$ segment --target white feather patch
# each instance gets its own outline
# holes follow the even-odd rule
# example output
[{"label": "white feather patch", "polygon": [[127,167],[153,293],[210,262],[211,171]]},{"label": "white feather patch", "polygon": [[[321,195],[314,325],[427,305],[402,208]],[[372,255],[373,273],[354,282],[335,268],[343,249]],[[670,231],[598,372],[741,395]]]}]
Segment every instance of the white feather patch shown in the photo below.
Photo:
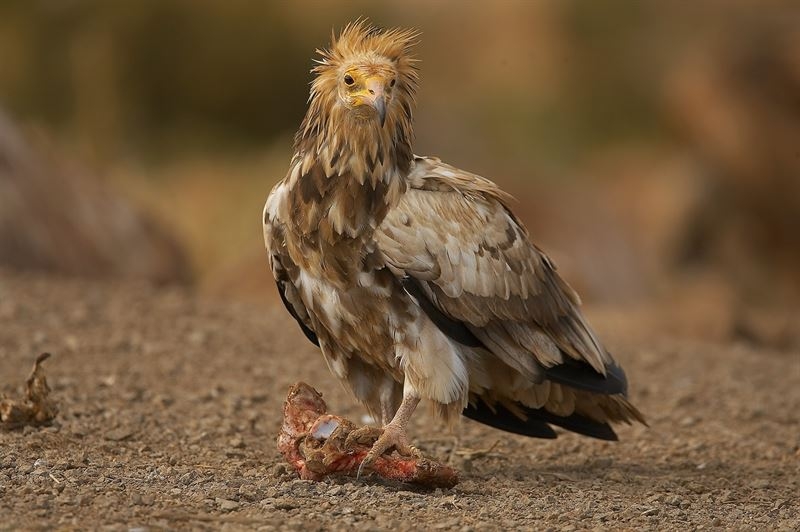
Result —
[{"label": "white feather patch", "polygon": [[444,404],[459,402],[465,406],[468,397],[469,383],[469,375],[466,357],[459,346],[455,344],[447,337],[426,317],[421,316],[417,322],[420,327],[417,345],[409,348],[404,344],[398,345],[396,353],[399,358],[405,374],[405,382],[416,390],[420,397],[428,399]]}]

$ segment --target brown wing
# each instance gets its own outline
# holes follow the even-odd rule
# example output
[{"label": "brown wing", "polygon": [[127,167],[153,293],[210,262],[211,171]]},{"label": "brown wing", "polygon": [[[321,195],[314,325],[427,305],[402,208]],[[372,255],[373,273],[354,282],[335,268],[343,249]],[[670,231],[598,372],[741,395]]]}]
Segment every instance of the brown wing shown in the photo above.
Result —
[{"label": "brown wing", "polygon": [[[270,202],[277,193],[273,192],[267,202],[262,215],[264,240],[269,262],[281,300],[289,313],[297,322],[307,339],[319,347],[319,340],[311,322],[309,315],[289,274],[289,268],[297,268],[285,255],[282,243],[284,236],[284,227],[274,219],[275,213],[270,213],[270,207],[275,208]],[[284,264],[284,259],[288,260],[288,264]]]},{"label": "brown wing", "polygon": [[475,340],[509,365],[535,382],[549,380],[596,393],[609,394],[626,393],[625,375],[599,343],[580,313],[578,296],[559,276],[552,261],[529,241],[527,231],[506,206],[510,197],[490,181],[446,165],[435,159],[417,158],[410,176],[410,188],[397,207],[390,211],[376,233],[376,239],[388,266],[436,324],[452,338],[466,345]]}]

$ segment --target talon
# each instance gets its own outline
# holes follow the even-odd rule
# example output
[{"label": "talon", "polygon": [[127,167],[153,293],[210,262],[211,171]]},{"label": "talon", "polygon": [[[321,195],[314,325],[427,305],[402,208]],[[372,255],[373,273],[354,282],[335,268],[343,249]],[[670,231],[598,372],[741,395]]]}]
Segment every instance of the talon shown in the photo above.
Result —
[{"label": "talon", "polygon": [[368,470],[378,457],[382,455],[387,449],[381,450],[379,453],[377,448],[378,442],[376,442],[372,449],[366,455],[359,466],[357,474],[357,479],[359,478],[366,468]]},{"label": "talon", "polygon": [[365,457],[365,458],[361,463],[358,468],[356,478],[358,480],[360,480],[364,468],[367,463],[369,457]]}]

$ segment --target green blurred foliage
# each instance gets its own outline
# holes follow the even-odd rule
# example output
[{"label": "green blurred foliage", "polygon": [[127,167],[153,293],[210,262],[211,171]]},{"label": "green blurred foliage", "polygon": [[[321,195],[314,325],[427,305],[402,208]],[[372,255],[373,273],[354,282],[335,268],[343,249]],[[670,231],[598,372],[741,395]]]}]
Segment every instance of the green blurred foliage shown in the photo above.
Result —
[{"label": "green blurred foliage", "polygon": [[[500,155],[515,154],[525,159],[568,160],[594,144],[661,134],[651,78],[640,75],[650,60],[645,47],[630,45],[645,38],[654,19],[638,2],[506,2],[497,4],[400,2],[379,5],[365,2],[273,2],[194,0],[6,0],[0,6],[0,100],[17,117],[87,138],[100,154],[111,158],[129,154],[147,159],[166,157],[185,150],[254,149],[295,128],[304,110],[313,49],[326,45],[330,31],[363,14],[379,23],[411,25],[422,28],[423,98],[451,114],[453,129],[435,127],[431,136],[450,137],[464,119],[489,128]],[[504,76],[491,86],[469,83],[487,59],[471,60],[505,30],[519,52],[503,51],[504,63],[496,67]],[[529,61],[528,53],[543,54],[553,45],[563,47],[567,44],[555,73],[557,89],[541,96],[536,60]],[[449,153],[465,143],[438,146],[424,138],[423,145]],[[541,33],[545,24],[556,27]]]},{"label": "green blurred foliage", "polygon": [[0,34],[4,35],[0,61],[5,67],[0,75],[0,98],[16,115],[59,128],[80,128],[104,148],[124,144],[137,146],[143,155],[157,154],[195,144],[259,144],[293,125],[304,109],[306,92],[296,90],[308,81],[309,50],[297,45],[288,25],[282,22],[282,5],[269,2],[230,1],[150,0],[112,2],[93,0],[50,2],[24,0],[0,4]]}]

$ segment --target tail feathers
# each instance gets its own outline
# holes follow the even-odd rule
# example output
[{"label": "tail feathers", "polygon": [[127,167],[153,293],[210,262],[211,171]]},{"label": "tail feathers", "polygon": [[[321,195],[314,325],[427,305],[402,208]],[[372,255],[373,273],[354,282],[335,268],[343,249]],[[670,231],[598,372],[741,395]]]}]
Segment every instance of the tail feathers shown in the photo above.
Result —
[{"label": "tail feathers", "polygon": [[[551,439],[557,438],[557,434],[550,425],[555,425],[576,433],[595,438],[608,441],[617,441],[618,437],[609,424],[595,421],[579,414],[574,414],[567,416],[558,416],[542,408],[529,408],[518,403],[514,405],[514,413],[500,403],[490,406],[479,397],[476,402],[467,406],[462,413],[468,418],[504,431],[531,437]],[[521,418],[519,414],[526,415],[526,419]]]}]

